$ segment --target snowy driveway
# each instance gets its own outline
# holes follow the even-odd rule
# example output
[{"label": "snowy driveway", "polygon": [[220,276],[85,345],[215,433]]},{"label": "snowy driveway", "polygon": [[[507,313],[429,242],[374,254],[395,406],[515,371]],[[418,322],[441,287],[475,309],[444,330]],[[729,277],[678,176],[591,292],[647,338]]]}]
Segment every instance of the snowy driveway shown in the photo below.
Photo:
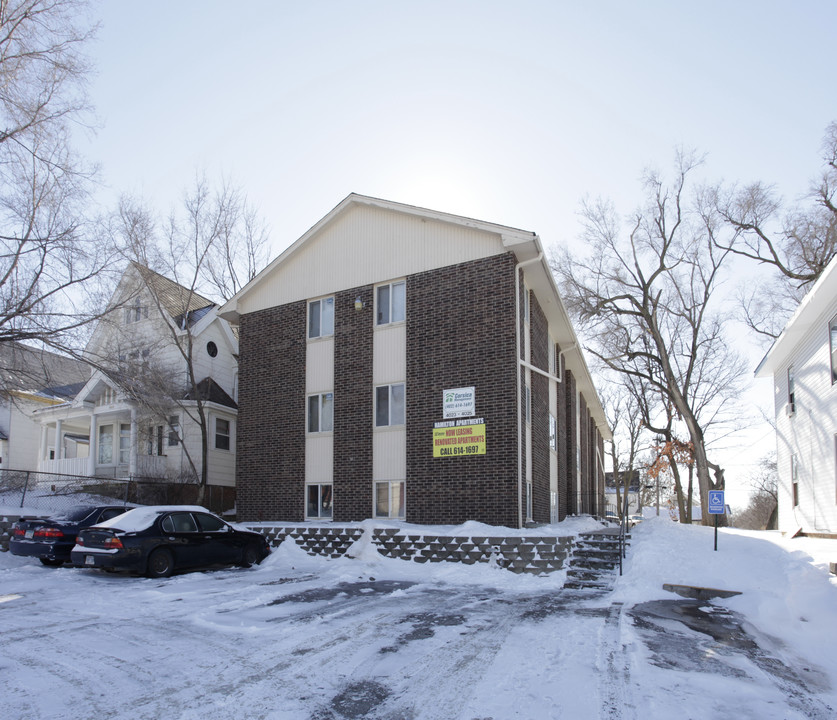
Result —
[{"label": "snowy driveway", "polygon": [[444,564],[429,566],[379,558],[329,560],[309,557],[287,542],[259,568],[185,574],[164,581],[108,575],[86,570],[48,568],[6,555],[0,559],[0,676],[3,688],[2,715],[6,720],[107,718],[121,720],[261,718],[299,720],[341,720],[345,718],[429,719],[602,718],[733,717],[774,718],[828,717],[826,708],[799,688],[796,697],[743,653],[719,648],[714,665],[681,667],[661,661],[665,636],[696,637],[696,631],[658,617],[652,622],[603,597],[585,599],[559,587],[561,578],[518,577],[500,569]]}]

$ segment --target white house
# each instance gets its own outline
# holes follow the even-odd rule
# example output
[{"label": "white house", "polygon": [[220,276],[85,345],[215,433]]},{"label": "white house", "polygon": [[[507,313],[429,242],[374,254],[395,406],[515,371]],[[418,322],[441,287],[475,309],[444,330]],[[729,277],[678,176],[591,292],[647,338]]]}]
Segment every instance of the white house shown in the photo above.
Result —
[{"label": "white house", "polygon": [[[201,426],[196,420],[200,404],[208,422],[208,484],[232,487],[234,483],[238,340],[228,322],[217,316],[217,306],[209,300],[138,264],[132,264],[125,272],[111,301],[112,311],[100,320],[84,352],[92,370],[85,385],[72,400],[43,408],[33,413],[41,425],[37,470],[78,476],[159,478],[190,481],[201,473]],[[186,347],[191,345],[191,365],[178,347]],[[87,442],[67,443],[67,437],[82,438]]]},{"label": "white house", "polygon": [[756,370],[756,377],[773,377],[777,443],[779,529],[786,532],[799,529],[808,534],[837,533],[837,258],[834,258],[818,279]]},{"label": "white house", "polygon": [[[40,434],[40,424],[32,416],[36,410],[65,402],[74,396],[89,375],[89,368],[79,361],[38,348],[15,342],[0,343],[0,386],[0,470],[16,470],[31,471],[37,469]],[[76,438],[66,433],[64,440],[70,454],[75,452]]]}]

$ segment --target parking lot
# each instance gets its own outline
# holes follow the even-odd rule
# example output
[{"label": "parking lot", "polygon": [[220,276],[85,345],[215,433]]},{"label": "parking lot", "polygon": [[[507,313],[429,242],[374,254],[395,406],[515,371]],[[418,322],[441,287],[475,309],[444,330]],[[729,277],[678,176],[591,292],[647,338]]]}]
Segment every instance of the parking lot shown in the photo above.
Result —
[{"label": "parking lot", "polygon": [[259,567],[183,574],[162,581],[70,568],[49,568],[5,553],[0,556],[0,608],[4,718],[132,718],[265,718],[274,719],[413,718],[438,719],[706,717],[712,712],[754,718],[826,718],[834,716],[820,694],[829,692],[829,680],[814,667],[793,667],[781,650],[750,639],[735,616],[695,607],[690,621],[670,604],[628,607],[608,596],[561,590],[562,573],[541,577],[518,576],[497,568],[440,563],[430,566],[370,556],[332,560],[308,556],[288,541]]}]

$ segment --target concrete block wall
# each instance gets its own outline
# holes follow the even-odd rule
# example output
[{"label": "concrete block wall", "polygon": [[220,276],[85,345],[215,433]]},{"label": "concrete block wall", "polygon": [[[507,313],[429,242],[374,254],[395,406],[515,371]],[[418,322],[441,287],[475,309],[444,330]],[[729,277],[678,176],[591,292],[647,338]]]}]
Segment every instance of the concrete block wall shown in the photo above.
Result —
[{"label": "concrete block wall", "polygon": [[[498,566],[516,573],[539,574],[562,569],[573,548],[574,537],[536,536],[452,536],[406,532],[390,528],[373,530],[373,544],[382,556],[421,563],[446,561],[467,564],[495,562]],[[309,554],[341,557],[355,541],[360,540],[364,532],[362,528],[324,527],[303,527],[276,525],[254,525],[249,528],[263,533],[274,548],[290,537]]]}]

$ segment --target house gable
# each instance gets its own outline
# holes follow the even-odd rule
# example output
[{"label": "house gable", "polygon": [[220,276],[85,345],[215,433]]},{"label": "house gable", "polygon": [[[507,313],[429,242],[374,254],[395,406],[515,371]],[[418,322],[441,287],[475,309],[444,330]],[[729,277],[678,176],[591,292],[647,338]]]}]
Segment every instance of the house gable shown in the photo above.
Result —
[{"label": "house gable", "polygon": [[234,309],[241,314],[374,283],[382,278],[396,278],[507,252],[500,231],[421,214],[408,212],[393,205],[369,204],[355,200],[338,206],[339,210],[305,236],[275,261],[246,292],[242,292],[222,309],[222,313]]}]

